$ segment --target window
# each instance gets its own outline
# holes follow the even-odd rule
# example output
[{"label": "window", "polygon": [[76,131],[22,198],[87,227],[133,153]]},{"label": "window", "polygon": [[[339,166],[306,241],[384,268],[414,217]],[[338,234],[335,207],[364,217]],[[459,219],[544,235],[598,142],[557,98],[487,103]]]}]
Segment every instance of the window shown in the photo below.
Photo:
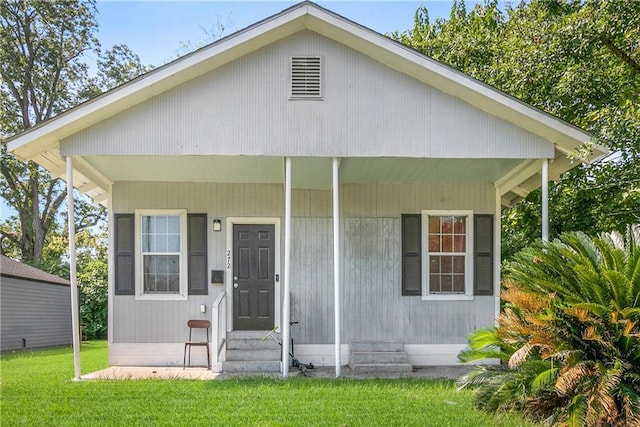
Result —
[{"label": "window", "polygon": [[422,211],[423,257],[423,285],[422,294],[424,299],[466,299],[472,297],[473,267],[471,238],[473,231],[472,211]]},{"label": "window", "polygon": [[186,211],[182,210],[137,210],[136,215],[136,254],[138,258],[136,276],[136,296],[141,299],[186,299],[186,284],[187,280],[186,271]]}]

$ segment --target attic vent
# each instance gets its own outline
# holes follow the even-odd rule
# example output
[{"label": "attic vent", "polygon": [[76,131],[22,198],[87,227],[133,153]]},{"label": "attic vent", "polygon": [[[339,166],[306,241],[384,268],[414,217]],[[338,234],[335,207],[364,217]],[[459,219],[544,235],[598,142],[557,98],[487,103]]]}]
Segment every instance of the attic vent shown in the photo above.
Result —
[{"label": "attic vent", "polygon": [[318,56],[299,56],[295,57],[291,57],[291,99],[321,99],[321,58]]}]

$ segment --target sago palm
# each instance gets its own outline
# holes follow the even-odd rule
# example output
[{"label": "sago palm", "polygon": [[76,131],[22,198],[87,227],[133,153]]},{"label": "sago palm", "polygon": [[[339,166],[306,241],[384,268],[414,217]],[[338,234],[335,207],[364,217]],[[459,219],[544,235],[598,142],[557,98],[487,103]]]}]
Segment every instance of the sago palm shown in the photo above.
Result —
[{"label": "sago palm", "polygon": [[476,361],[483,358],[500,358],[504,365],[480,367],[460,381],[460,387],[477,386],[477,405],[489,410],[520,410],[533,418],[555,424],[599,426],[640,425],[640,249],[632,236],[624,246],[609,236],[592,239],[581,233],[567,233],[552,243],[540,244],[524,250],[508,265],[503,296],[506,303],[497,328],[477,332],[470,337],[470,349],[460,354],[461,361]]}]

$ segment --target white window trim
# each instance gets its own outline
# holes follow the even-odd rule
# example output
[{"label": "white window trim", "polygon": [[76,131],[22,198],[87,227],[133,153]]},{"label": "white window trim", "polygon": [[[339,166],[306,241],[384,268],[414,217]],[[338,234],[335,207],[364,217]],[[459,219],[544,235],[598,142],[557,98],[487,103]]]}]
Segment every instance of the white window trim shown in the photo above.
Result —
[{"label": "white window trim", "polygon": [[[422,210],[422,225],[421,229],[422,237],[422,300],[473,300],[473,236],[473,210]],[[466,246],[465,267],[465,294],[429,294],[428,279],[429,275],[428,250],[428,220],[429,216],[467,216],[465,248]]]},{"label": "white window trim", "polygon": [[[187,211],[184,209],[143,209],[139,210],[135,210],[135,261],[136,265],[135,274],[135,300],[188,300],[188,295],[187,244]],[[144,294],[142,276],[143,266],[141,244],[141,216],[160,216],[168,215],[180,216],[180,220],[181,224],[180,229],[181,236],[180,243],[180,269],[179,294]]]}]

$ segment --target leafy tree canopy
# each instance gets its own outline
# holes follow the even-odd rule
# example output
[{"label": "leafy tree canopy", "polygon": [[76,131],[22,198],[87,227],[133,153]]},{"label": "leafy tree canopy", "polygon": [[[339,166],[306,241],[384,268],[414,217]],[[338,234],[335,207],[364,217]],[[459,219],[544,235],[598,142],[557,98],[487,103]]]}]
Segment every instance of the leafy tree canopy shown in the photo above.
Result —
[{"label": "leafy tree canopy", "polygon": [[[468,11],[463,0],[455,0],[449,18],[430,21],[427,7],[420,7],[415,14],[414,28],[403,33],[393,33],[392,37],[417,50],[592,133],[594,143],[602,144],[612,150],[612,155],[591,165],[580,165],[564,176],[550,191],[550,229],[552,236],[565,231],[581,230],[591,234],[612,230],[624,231],[628,225],[640,222],[640,45],[640,2],[607,0],[595,1],[536,0],[501,9],[496,0],[491,0]],[[503,212],[504,236],[503,253],[507,258],[534,240],[540,231],[540,191],[535,191],[513,208]]]},{"label": "leafy tree canopy", "polygon": [[[35,266],[48,265],[42,258],[48,238],[56,232],[59,212],[66,199],[66,188],[58,177],[52,177],[50,173],[33,162],[22,162],[6,151],[6,138],[28,129],[77,104],[136,76],[148,70],[126,46],[118,45],[102,53],[95,35],[97,29],[95,0],[33,1],[9,0],[0,3],[0,101],[2,108],[0,119],[0,194],[16,214],[0,225],[2,253],[11,254]],[[76,198],[77,230],[95,225],[104,218],[105,210],[81,198]],[[89,79],[84,54],[92,50],[98,50],[98,75]]]}]

